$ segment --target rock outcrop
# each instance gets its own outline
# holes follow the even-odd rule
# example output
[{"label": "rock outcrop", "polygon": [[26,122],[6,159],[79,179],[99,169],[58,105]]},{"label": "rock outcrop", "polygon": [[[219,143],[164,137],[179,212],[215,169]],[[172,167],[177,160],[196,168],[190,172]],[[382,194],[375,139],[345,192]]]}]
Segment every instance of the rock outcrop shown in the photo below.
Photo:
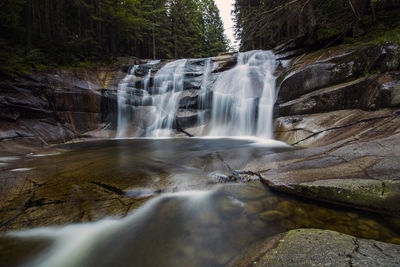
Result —
[{"label": "rock outcrop", "polygon": [[247,169],[260,172],[267,183],[274,189],[311,198],[374,211],[400,215],[400,181],[397,174],[400,170],[397,163],[399,156],[400,135],[399,100],[400,73],[398,64],[393,64],[399,52],[399,47],[392,45],[381,46],[373,45],[362,45],[357,47],[337,47],[295,57],[291,64],[278,80],[280,87],[276,108],[275,133],[276,138],[303,149],[295,152],[272,155],[249,163]]},{"label": "rock outcrop", "polygon": [[[271,239],[263,245],[266,251],[262,251],[260,256],[247,264],[250,266],[399,266],[400,260],[398,256],[400,252],[400,245],[391,244],[370,240],[358,238],[332,231],[313,229],[300,229],[290,231]],[[300,246],[303,249],[299,250]]]},{"label": "rock outcrop", "polygon": [[116,115],[117,109],[116,98],[102,88],[116,88],[116,83],[123,74],[111,68],[92,71],[71,71],[61,70],[48,73],[40,73],[21,76],[10,82],[4,82],[0,84],[1,91],[0,102],[0,139],[2,148],[14,150],[16,148],[12,144],[25,144],[29,147],[40,146],[57,143],[62,143],[81,136],[86,132],[104,127],[106,122]]}]

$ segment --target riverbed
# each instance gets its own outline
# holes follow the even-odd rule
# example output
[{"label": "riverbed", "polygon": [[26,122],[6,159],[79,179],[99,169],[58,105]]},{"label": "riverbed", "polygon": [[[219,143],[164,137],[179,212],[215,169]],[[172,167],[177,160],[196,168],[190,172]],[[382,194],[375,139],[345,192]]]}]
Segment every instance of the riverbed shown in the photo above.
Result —
[{"label": "riverbed", "polygon": [[273,153],[286,152],[295,149],[285,144],[271,140],[241,137],[233,138],[209,138],[147,138],[103,140],[68,144],[55,148],[53,152],[44,154],[32,154],[21,157],[2,171],[3,183],[12,182],[15,186],[3,194],[1,213],[0,262],[8,266],[23,264],[33,266],[222,266],[240,263],[245,257],[250,257],[260,244],[277,234],[299,228],[315,228],[332,230],[359,237],[400,244],[400,224],[399,219],[293,197],[271,191],[260,179],[259,175],[242,169],[251,160]]}]

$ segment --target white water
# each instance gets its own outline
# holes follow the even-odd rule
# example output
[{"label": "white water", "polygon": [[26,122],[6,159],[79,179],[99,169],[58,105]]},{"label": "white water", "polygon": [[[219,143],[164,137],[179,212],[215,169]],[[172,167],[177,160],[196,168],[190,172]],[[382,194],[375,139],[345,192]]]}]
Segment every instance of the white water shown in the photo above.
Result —
[{"label": "white water", "polygon": [[209,135],[214,136],[256,136],[266,138],[272,138],[273,135],[272,130],[273,107],[275,100],[275,79],[274,74],[276,66],[276,59],[274,54],[270,51],[252,51],[244,53],[239,53],[237,65],[232,69],[225,72],[219,77],[213,89],[214,93],[213,95],[212,112]]},{"label": "white water", "polygon": [[[238,61],[235,67],[220,74],[213,74],[216,65],[215,58],[202,59],[203,68],[198,96],[197,113],[197,123],[200,127],[198,132],[204,136],[254,136],[264,138],[272,138],[273,134],[272,120],[273,116],[273,108],[275,101],[275,78],[274,73],[277,65],[275,55],[270,51],[252,51],[238,54]],[[127,90],[129,84],[137,79],[134,72],[140,67],[135,65],[119,85],[118,102],[118,121],[117,138],[125,138],[133,135],[126,129],[133,124],[141,124],[142,132],[141,136],[150,137],[171,137],[176,131],[176,118],[182,93],[185,89],[185,74],[189,73],[187,65],[191,64],[192,68],[200,60],[190,60],[182,59],[165,64],[159,71],[154,74],[152,85],[150,82],[152,75],[151,67],[147,74],[142,80],[142,96],[138,99],[139,107],[130,106],[129,96],[133,99],[135,95],[129,95]],[[211,117],[206,110],[211,107]],[[212,98],[209,97],[212,91]],[[217,76],[217,80],[213,82]]]},{"label": "white water", "polygon": [[[62,227],[46,227],[11,233],[7,235],[22,238],[45,238],[55,241],[50,248],[32,262],[29,263],[29,266],[51,267],[56,266],[60,267],[81,266],[85,266],[85,262],[93,253],[98,246],[102,243],[118,242],[118,240],[113,240],[113,236],[123,231],[134,236],[140,233],[143,226],[150,223],[154,215],[165,202],[175,199],[182,199],[183,205],[182,209],[187,209],[192,210],[193,205],[198,205],[205,202],[214,191],[204,191],[196,190],[164,194],[148,201],[142,206],[126,217],[122,219],[104,219],[94,223],[78,224],[73,224]],[[109,255],[98,255],[106,259]],[[208,205],[209,209],[212,206]]]},{"label": "white water", "polygon": [[118,138],[125,137],[126,135],[128,124],[130,120],[130,116],[132,112],[132,107],[126,103],[129,96],[127,90],[130,82],[135,81],[136,78],[135,73],[139,66],[135,64],[129,71],[127,76],[118,84],[118,93],[117,97],[118,103],[118,124],[117,133],[116,137]]},{"label": "white water", "polygon": [[148,126],[146,132],[146,136],[155,137],[169,136],[175,120],[175,115],[179,107],[179,102],[180,96],[183,91],[186,59],[182,59],[167,64],[158,71],[154,77],[154,83],[153,88],[157,89],[159,94],[152,97],[152,102],[154,106],[152,110],[153,124]]},{"label": "white water", "polygon": [[[214,67],[214,62],[212,62],[212,58],[208,58],[205,62],[203,78],[201,86],[201,91],[202,89],[203,93],[199,95],[198,100],[199,104],[198,105],[200,110],[202,110],[202,111],[206,109],[208,104],[208,99],[207,99],[209,91],[210,84],[211,73]],[[205,112],[200,112],[198,115],[199,124],[201,125],[201,130],[199,131],[203,134],[206,117],[205,118],[206,114]]]}]

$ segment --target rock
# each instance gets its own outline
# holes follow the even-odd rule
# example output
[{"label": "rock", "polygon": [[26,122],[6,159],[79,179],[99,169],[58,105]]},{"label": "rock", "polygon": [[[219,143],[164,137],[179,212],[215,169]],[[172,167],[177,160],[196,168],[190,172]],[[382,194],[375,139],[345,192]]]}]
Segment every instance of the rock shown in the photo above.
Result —
[{"label": "rock", "polygon": [[[262,165],[262,161],[266,162],[278,161],[270,165],[270,169],[261,174],[268,184],[275,189],[315,199],[372,210],[376,212],[385,212],[393,214],[400,214],[400,188],[399,175],[400,167],[397,163],[399,156],[398,150],[400,134],[380,138],[372,137],[369,133],[364,136],[360,135],[359,140],[341,141],[325,146],[312,148],[287,155],[283,152],[278,156],[271,156],[259,161],[261,168],[268,168],[268,165]],[[254,166],[259,166],[255,162],[252,168],[250,164],[245,168],[255,170]]]},{"label": "rock", "polygon": [[100,113],[101,95],[88,90],[75,90],[71,91],[63,90],[56,90],[52,96],[54,100],[54,108],[58,111],[66,111],[81,112],[96,113]]},{"label": "rock", "polygon": [[279,198],[277,197],[271,196],[273,197],[268,197],[261,200],[260,200],[262,203],[265,210],[269,209],[273,209],[279,201]]},{"label": "rock", "polygon": [[382,182],[378,180],[358,179],[330,179],[328,180],[319,180],[314,182],[302,183],[293,186],[293,189],[305,196],[318,199],[334,202],[350,203],[356,206],[369,208],[375,210],[383,210],[396,212],[400,212],[400,181],[388,181]]},{"label": "rock", "polygon": [[271,210],[264,212],[260,214],[259,215],[260,219],[262,219],[264,221],[268,222],[282,220],[285,216],[286,215],[282,212],[275,210]]},{"label": "rock", "polygon": [[366,239],[362,239],[332,231],[313,229],[300,229],[290,231],[276,238],[271,240],[264,246],[273,247],[260,256],[247,263],[253,266],[353,266],[398,266],[400,263],[399,253],[400,255],[400,245],[390,244]]},{"label": "rock", "polygon": [[[195,90],[188,90],[183,92],[182,92],[180,101],[179,102],[179,106],[180,108],[191,109],[197,109],[202,110],[211,108],[210,104],[212,103],[212,92],[208,92],[204,93],[203,91]],[[202,104],[201,101],[202,97],[204,99]]]},{"label": "rock", "polygon": [[384,91],[379,90],[379,86],[374,79],[361,78],[347,83],[336,85],[309,93],[291,101],[278,105],[276,116],[285,116],[318,113],[347,109],[362,109],[366,110],[387,107],[393,104],[386,103],[382,103],[383,96],[378,93],[384,93]]},{"label": "rock", "polygon": [[379,60],[383,56],[383,52],[380,47],[372,45],[348,51],[338,51],[338,55],[323,59],[312,59],[304,65],[297,63],[298,67],[295,66],[278,79],[279,92],[277,102],[280,104],[294,99],[300,96],[311,92],[318,89],[342,82],[349,78],[359,76],[364,72],[368,71],[375,67]]},{"label": "rock", "polygon": [[232,54],[234,55],[225,55],[216,57],[215,60],[218,64],[218,67],[212,72],[216,73],[225,71],[230,69],[234,67],[237,63],[237,54]]},{"label": "rock", "polygon": [[184,129],[194,127],[198,125],[199,121],[199,116],[203,116],[203,114],[204,112],[193,110],[194,111],[188,110],[181,110],[177,112],[176,117],[176,121],[179,126],[180,129]]},{"label": "rock", "polygon": [[[58,70],[47,73],[21,76],[8,83],[1,83],[2,93],[0,97],[0,138],[8,141],[16,139],[30,139],[29,144],[46,144],[65,142],[81,135],[86,132],[98,129],[107,118],[111,122],[116,122],[117,100],[116,95],[109,90],[100,90],[102,84],[108,83],[111,71],[106,69],[100,69],[96,71],[76,71]],[[33,143],[30,141],[37,139]]]},{"label": "rock", "polygon": [[[398,121],[392,110],[387,109],[383,109],[376,111],[367,111],[348,109],[350,110],[341,110],[330,112],[305,115],[296,115],[277,118],[275,121],[275,138],[282,141],[301,146],[310,146],[315,147],[321,145],[326,145],[350,138],[355,138],[358,134],[363,133],[372,137],[378,137],[378,133],[384,133],[391,134],[395,128],[389,124],[397,125]],[[377,133],[377,123],[382,126]]]},{"label": "rock", "polygon": [[400,51],[399,53],[400,48],[398,44],[389,44],[382,48],[382,53],[384,56],[380,63],[380,71],[383,72],[391,71],[395,70],[399,70],[400,64]]},{"label": "rock", "polygon": [[390,95],[390,106],[392,107],[396,107],[400,105],[400,82],[397,82],[394,86],[392,91]]},{"label": "rock", "polygon": [[257,214],[264,210],[264,206],[262,202],[260,201],[253,201],[246,203],[245,207],[245,211],[250,214]]}]

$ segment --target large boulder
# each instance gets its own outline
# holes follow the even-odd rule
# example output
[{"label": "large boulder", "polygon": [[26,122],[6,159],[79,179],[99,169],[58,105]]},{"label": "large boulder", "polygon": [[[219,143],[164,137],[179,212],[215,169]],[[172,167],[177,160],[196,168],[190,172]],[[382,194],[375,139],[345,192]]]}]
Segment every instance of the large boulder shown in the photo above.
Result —
[{"label": "large boulder", "polygon": [[332,231],[315,229],[299,229],[290,231],[269,240],[265,242],[264,249],[267,248],[267,251],[263,251],[258,257],[253,258],[251,262],[248,262],[247,266],[347,266],[400,266],[400,259],[398,256],[400,253],[400,245],[393,244],[364,239]]},{"label": "large boulder", "polygon": [[100,69],[98,76],[92,71],[84,71],[80,74],[76,71],[67,71],[62,70],[58,72],[54,71],[47,73],[32,74],[15,78],[14,81],[0,84],[1,91],[0,102],[0,135],[2,140],[36,140],[40,144],[60,143],[65,142],[97,128],[107,119],[115,121],[117,106],[117,99],[115,94],[101,89],[101,85],[106,83],[106,71]]},{"label": "large boulder", "polygon": [[373,46],[366,46],[353,50],[339,50],[333,55],[329,57],[305,59],[300,58],[298,62],[278,79],[279,92],[278,99],[278,103],[286,102],[294,99],[300,96],[321,88],[331,86],[345,81],[348,79],[357,77],[375,68],[379,67],[381,62],[385,58],[387,51],[379,46],[371,45]]},{"label": "large boulder", "polygon": [[373,110],[381,108],[395,107],[400,104],[400,73],[394,72],[389,74],[373,75],[374,76],[364,77],[348,82],[317,90],[290,101],[276,105],[276,109],[275,116],[286,116],[306,114],[320,113],[338,110],[351,109]]}]

